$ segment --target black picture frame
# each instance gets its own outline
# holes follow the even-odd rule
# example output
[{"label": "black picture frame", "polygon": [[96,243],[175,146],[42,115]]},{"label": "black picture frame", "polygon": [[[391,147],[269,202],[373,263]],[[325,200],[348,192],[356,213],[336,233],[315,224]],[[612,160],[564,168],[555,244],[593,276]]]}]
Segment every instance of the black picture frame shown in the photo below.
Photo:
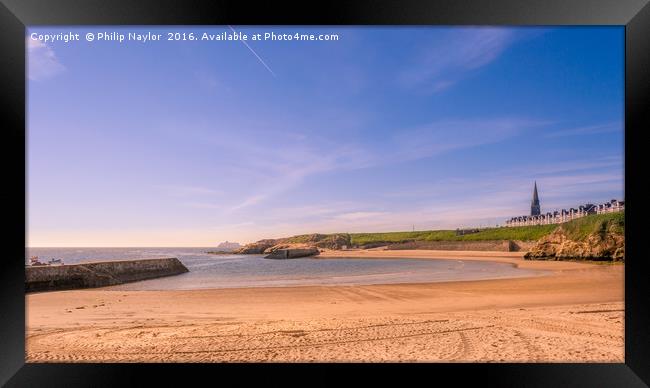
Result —
[{"label": "black picture frame", "polygon": [[[339,382],[341,372],[354,372],[364,381],[399,382],[403,385],[410,377],[431,383],[451,377],[455,384],[476,382],[490,386],[644,386],[650,383],[650,338],[649,279],[643,254],[644,205],[647,200],[643,190],[647,154],[644,150],[644,131],[648,131],[650,71],[650,7],[647,0],[497,0],[486,1],[452,0],[430,2],[416,1],[371,1],[307,3],[199,1],[57,0],[0,0],[0,83],[3,156],[3,188],[5,255],[1,260],[0,283],[0,384],[19,387],[62,386],[118,386],[148,383],[155,379],[169,385],[181,381],[185,386],[199,378],[208,377],[212,383],[225,383],[224,376],[236,378],[241,385],[257,379],[266,385],[300,383],[293,375],[297,371],[319,384]],[[626,224],[625,317],[625,364],[408,364],[404,365],[370,364],[172,364],[25,364],[25,325],[24,248],[26,228],[26,201],[25,44],[26,26],[49,25],[166,25],[184,25],[250,25],[255,24],[284,25],[376,25],[380,24],[457,25],[625,25],[625,180]]]}]

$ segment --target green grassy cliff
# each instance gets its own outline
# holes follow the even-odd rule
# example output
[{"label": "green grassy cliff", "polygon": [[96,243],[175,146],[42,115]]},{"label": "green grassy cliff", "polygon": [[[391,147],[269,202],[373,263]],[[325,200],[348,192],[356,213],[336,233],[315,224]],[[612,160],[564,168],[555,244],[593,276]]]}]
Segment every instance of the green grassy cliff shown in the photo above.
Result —
[{"label": "green grassy cliff", "polygon": [[[545,249],[537,250],[539,257],[552,251],[551,247],[557,245],[559,241],[569,241],[579,243],[578,245],[565,244],[566,247],[574,246],[563,250],[559,250],[560,254],[568,255],[580,244],[582,250],[576,254],[582,255],[589,251],[586,247],[598,245],[602,246],[603,239],[611,242],[610,246],[620,246],[624,235],[624,212],[588,216],[561,224],[531,226],[487,228],[475,233],[457,236],[455,230],[438,230],[403,232],[363,233],[307,234],[278,239],[264,240],[251,244],[241,249],[239,253],[259,253],[276,244],[309,244],[320,248],[339,249],[345,246],[350,247],[367,247],[408,243],[458,241],[518,241],[537,242],[537,247],[542,242],[546,241]],[[551,236],[554,243],[549,243]]]},{"label": "green grassy cliff", "polygon": [[499,240],[514,240],[531,241],[536,240],[552,232],[558,225],[542,225],[538,226],[508,227],[490,228],[484,229],[476,233],[456,237],[455,230],[439,230],[407,232],[369,233],[355,233],[350,235],[352,245],[362,245],[380,243],[398,243],[414,241],[476,241]]},{"label": "green grassy cliff", "polygon": [[583,241],[587,239],[589,235],[596,234],[610,233],[624,235],[624,229],[625,225],[624,218],[624,212],[619,212],[596,215],[592,215],[561,224],[567,238],[577,241]]},{"label": "green grassy cliff", "polygon": [[[415,241],[472,241],[505,240],[536,241],[554,231],[559,226],[556,224],[548,225],[488,228],[476,233],[456,237],[455,230],[437,230],[402,232],[365,233],[310,234],[294,236],[281,240],[288,243],[307,243],[327,240],[338,241],[348,245],[357,246],[380,243],[399,243]],[[562,224],[571,239],[584,239],[590,234],[604,228],[610,228],[624,234],[624,212],[597,215],[591,215]]]},{"label": "green grassy cliff", "polygon": [[535,245],[531,247],[524,257],[528,259],[559,260],[566,259],[584,259],[593,260],[624,261],[625,255],[625,229],[624,212],[597,215],[592,215],[559,225],[553,232],[539,239]]}]

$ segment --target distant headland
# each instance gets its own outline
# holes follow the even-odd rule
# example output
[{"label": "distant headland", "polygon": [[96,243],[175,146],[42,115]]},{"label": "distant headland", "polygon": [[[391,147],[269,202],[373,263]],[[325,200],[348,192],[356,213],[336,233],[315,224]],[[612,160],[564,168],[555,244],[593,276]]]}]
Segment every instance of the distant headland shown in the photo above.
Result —
[{"label": "distant headland", "polygon": [[229,251],[241,248],[241,246],[238,242],[233,242],[225,241],[217,245],[217,250],[222,250]]},{"label": "distant headland", "polygon": [[535,181],[531,206],[531,216],[512,217],[503,227],[480,228],[469,229],[412,231],[406,232],[307,234],[275,239],[263,239],[234,250],[235,254],[271,254],[279,250],[301,250],[310,249],[317,254],[321,250],[337,250],[382,248],[388,250],[421,249],[428,250],[485,251],[526,251],[525,258],[550,260],[569,259],[624,261],[624,202],[617,200],[598,205],[589,204],[575,208],[542,214],[537,185]]}]

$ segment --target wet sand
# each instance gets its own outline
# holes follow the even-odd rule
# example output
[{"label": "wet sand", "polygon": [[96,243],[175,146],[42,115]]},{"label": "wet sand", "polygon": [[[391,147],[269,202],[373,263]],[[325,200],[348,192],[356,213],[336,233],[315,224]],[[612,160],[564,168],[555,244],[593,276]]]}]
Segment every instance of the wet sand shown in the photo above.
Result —
[{"label": "wet sand", "polygon": [[549,275],[525,278],[435,283],[346,286],[311,286],[272,288],[217,289],[182,291],[113,291],[98,289],[29,294],[26,298],[27,316],[27,362],[294,362],[324,361],[345,362],[419,361],[446,362],[624,362],[624,266],[566,262],[524,261],[521,253],[489,252],[364,250],[324,252],[321,257],[364,257],[371,259],[386,257],[482,260],[510,263],[525,268],[553,271]]}]

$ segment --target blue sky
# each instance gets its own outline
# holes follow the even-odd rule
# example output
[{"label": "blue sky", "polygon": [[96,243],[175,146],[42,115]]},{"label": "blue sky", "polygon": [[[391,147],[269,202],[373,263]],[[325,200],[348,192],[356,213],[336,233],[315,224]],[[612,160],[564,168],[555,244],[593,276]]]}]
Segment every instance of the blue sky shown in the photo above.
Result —
[{"label": "blue sky", "polygon": [[[28,245],[33,246],[212,246],[223,240],[245,242],[300,233],[418,230],[502,224],[510,216],[528,214],[534,179],[538,183],[542,212],[623,197],[624,31],[622,27],[503,28],[477,27],[360,27],[232,27],[243,33],[338,33],[339,41],[247,41],[179,41],[142,42],[85,41],[84,33],[105,31],[165,33],[169,31],[208,33],[230,32],[229,27],[155,28],[30,28],[26,37],[28,61],[28,209]],[[29,39],[32,32],[52,34],[70,32],[81,33],[81,41],[45,43]]]}]

